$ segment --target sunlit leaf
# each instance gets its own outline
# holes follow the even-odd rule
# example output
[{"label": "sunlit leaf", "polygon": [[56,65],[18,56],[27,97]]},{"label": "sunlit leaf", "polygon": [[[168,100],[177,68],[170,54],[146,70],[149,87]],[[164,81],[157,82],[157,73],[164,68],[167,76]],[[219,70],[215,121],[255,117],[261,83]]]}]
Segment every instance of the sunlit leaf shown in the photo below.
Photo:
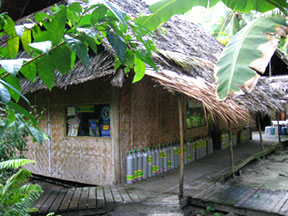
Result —
[{"label": "sunlit leaf", "polygon": [[11,99],[10,93],[9,92],[7,88],[1,83],[0,84],[0,98],[1,102],[5,103],[5,104],[9,102]]},{"label": "sunlit leaf", "polygon": [[13,75],[14,76],[16,76],[19,71],[21,68],[23,63],[23,59],[9,59],[7,60],[0,60],[0,64],[4,70]]},{"label": "sunlit leaf", "polygon": [[140,81],[144,76],[145,74],[145,63],[141,60],[138,58],[136,58],[135,61],[134,71],[135,73],[133,80],[133,83]]},{"label": "sunlit leaf", "polygon": [[17,34],[20,38],[22,36],[25,31],[25,29],[24,25],[16,25],[15,28],[16,36]]},{"label": "sunlit leaf", "polygon": [[64,37],[66,42],[68,46],[77,56],[81,61],[86,68],[87,70],[89,66],[89,57],[87,47],[83,42],[72,37],[68,35],[65,35]]},{"label": "sunlit leaf", "polygon": [[21,37],[21,39],[22,45],[27,54],[30,55],[31,51],[31,49],[28,44],[30,44],[32,40],[31,35],[31,30],[29,29],[27,29],[23,34]]},{"label": "sunlit leaf", "polygon": [[151,31],[154,31],[157,27],[163,23],[168,21],[173,15],[179,14],[183,14],[190,10],[194,6],[202,6],[206,7],[215,5],[218,1],[219,0],[188,0],[163,0],[155,3],[151,5],[149,9],[154,14],[152,14],[148,16],[142,16],[134,20],[135,22],[143,25]]},{"label": "sunlit leaf", "polygon": [[110,2],[106,0],[104,0],[104,3],[107,8],[115,15],[122,24],[122,25],[126,25],[125,18],[126,18],[126,14],[121,11]]},{"label": "sunlit leaf", "polygon": [[48,54],[52,46],[52,42],[50,41],[42,41],[44,42],[40,42],[32,43],[28,44],[29,46],[42,52]]},{"label": "sunlit leaf", "polygon": [[14,37],[8,40],[7,45],[8,50],[9,58],[13,59],[17,57],[19,49],[19,37],[17,36]]},{"label": "sunlit leaf", "polygon": [[111,31],[107,31],[107,38],[109,42],[115,51],[122,64],[124,64],[125,60],[126,50],[127,50],[127,46],[124,40],[119,36]]}]

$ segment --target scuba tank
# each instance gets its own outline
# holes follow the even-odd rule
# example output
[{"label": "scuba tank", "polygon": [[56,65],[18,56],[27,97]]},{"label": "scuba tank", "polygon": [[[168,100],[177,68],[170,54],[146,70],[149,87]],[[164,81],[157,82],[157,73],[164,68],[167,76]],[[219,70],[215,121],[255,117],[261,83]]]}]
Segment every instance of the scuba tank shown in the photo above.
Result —
[{"label": "scuba tank", "polygon": [[174,168],[178,168],[178,150],[176,144],[176,142],[173,147],[174,155]]},{"label": "scuba tank", "polygon": [[160,144],[158,147],[160,152],[160,173],[162,173],[164,168],[164,162],[163,164],[164,160],[164,153],[163,149],[164,147],[161,148]]},{"label": "scuba tank", "polygon": [[159,150],[156,146],[155,153],[155,160],[156,158],[155,162],[156,170],[156,174],[160,174],[160,148]]},{"label": "scuba tank", "polygon": [[190,164],[191,162],[191,153],[192,149],[191,146],[191,142],[189,138],[187,141],[187,163]]},{"label": "scuba tank", "polygon": [[178,141],[177,148],[177,160],[178,158],[177,164],[179,168],[181,164],[181,160],[180,149],[180,144]]},{"label": "scuba tank", "polygon": [[171,170],[171,147],[169,143],[166,149],[167,151],[167,171]]},{"label": "scuba tank", "polygon": [[[184,158],[184,165],[188,164],[187,163],[187,142],[184,142],[183,148]],[[181,158],[181,157],[180,156],[180,158]]]},{"label": "scuba tank", "polygon": [[175,163],[174,162],[174,149],[172,145],[171,144],[169,148],[170,152],[171,165],[171,169],[172,169],[176,168],[174,166]]},{"label": "scuba tank", "polygon": [[135,150],[134,149],[132,155],[134,164],[133,169],[134,167],[133,171],[134,173],[133,177],[134,175],[134,182],[138,180],[138,162],[137,155]]},{"label": "scuba tank", "polygon": [[152,176],[155,176],[156,174],[156,168],[157,170],[156,165],[156,154],[155,149],[156,151],[155,147],[151,147],[152,149],[151,153],[152,155]]},{"label": "scuba tank", "polygon": [[167,172],[168,170],[168,153],[167,148],[164,143],[163,148],[163,172]]},{"label": "scuba tank", "polygon": [[147,172],[147,176],[148,178],[152,177],[152,153],[149,147],[146,149],[148,150],[147,153],[147,164],[148,162],[147,166],[148,164]]},{"label": "scuba tank", "polygon": [[142,152],[143,160],[143,179],[147,179],[148,173],[148,159],[147,152],[146,152],[144,147]]},{"label": "scuba tank", "polygon": [[133,184],[134,180],[134,161],[133,161],[134,159],[132,155],[131,156],[131,151],[129,151],[129,153],[126,158],[126,183],[129,184]]},{"label": "scuba tank", "polygon": [[140,153],[140,149],[139,148],[137,153],[138,165],[138,181],[142,180],[143,174],[143,156],[141,152]]}]

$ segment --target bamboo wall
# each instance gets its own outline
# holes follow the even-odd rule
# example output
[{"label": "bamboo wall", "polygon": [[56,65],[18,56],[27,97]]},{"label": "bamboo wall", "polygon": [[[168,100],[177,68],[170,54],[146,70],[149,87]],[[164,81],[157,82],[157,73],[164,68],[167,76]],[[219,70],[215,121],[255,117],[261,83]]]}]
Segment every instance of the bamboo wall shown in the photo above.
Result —
[{"label": "bamboo wall", "polygon": [[[98,103],[109,104],[111,111],[114,105],[111,101],[112,89],[107,81],[100,80],[88,82],[75,86],[70,86],[65,90],[53,89],[52,92],[46,91],[39,91],[28,96],[32,104],[36,104],[38,108],[43,108],[47,109],[39,126],[51,137],[51,141],[45,141],[41,146],[37,143],[29,142],[28,146],[29,150],[27,154],[27,158],[37,160],[36,164],[28,167],[33,173],[67,180],[99,185],[112,184],[117,180],[115,180],[114,171],[113,142],[112,138],[80,137],[66,137],[66,106],[77,105],[89,105]],[[114,135],[113,127],[111,124],[111,137]],[[111,112],[111,118],[114,118],[113,114]]]},{"label": "bamboo wall", "polygon": [[[125,159],[130,149],[146,148],[152,145],[158,145],[177,140],[179,140],[179,122],[177,97],[157,85],[147,77],[137,83],[131,86],[131,83],[126,82],[120,92],[120,140],[121,162],[121,180],[124,181],[125,177]],[[185,138],[190,138],[208,135],[208,126],[191,129],[187,129],[185,124],[185,133],[184,131]],[[186,99],[184,97],[183,104],[185,114],[186,112]]]}]

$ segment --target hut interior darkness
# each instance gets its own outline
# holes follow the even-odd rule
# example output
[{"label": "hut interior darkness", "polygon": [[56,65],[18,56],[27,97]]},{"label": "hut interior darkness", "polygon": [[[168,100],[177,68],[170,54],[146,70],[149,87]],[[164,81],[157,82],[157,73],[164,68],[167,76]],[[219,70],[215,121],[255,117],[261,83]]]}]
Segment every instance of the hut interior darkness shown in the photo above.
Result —
[{"label": "hut interior darkness", "polygon": [[[235,134],[241,129],[245,122],[251,109],[249,106],[255,98],[265,94],[260,87],[254,96],[247,93],[241,96],[242,100],[229,97],[226,101],[217,101],[215,93],[216,85],[213,75],[213,67],[222,51],[223,47],[218,41],[195,24],[189,22],[182,16],[177,16],[161,26],[166,29],[165,35],[160,31],[155,31],[155,41],[158,51],[153,57],[158,69],[158,73],[147,66],[146,76],[139,82],[132,85],[131,74],[127,79],[122,70],[114,71],[114,55],[109,44],[103,43],[103,50],[91,57],[89,69],[85,70],[84,66],[77,62],[74,69],[67,75],[63,75],[57,72],[53,89],[49,91],[38,77],[33,84],[28,80],[22,80],[21,84],[23,92],[37,108],[46,110],[39,126],[52,138],[41,145],[29,142],[27,157],[36,160],[36,164],[28,167],[33,173],[67,180],[93,184],[116,184],[125,179],[125,158],[129,150],[169,143],[179,139],[179,120],[177,104],[177,95],[182,95],[182,105],[186,114],[192,110],[201,118],[201,122],[195,125],[185,119],[184,124],[184,139],[209,136],[209,131],[206,112],[223,125],[230,123]],[[112,2],[133,18],[140,13],[148,13],[148,6],[140,0],[116,0]],[[272,106],[266,109],[281,109],[278,107]],[[268,84],[263,81],[259,86]],[[24,19],[18,21],[23,23]],[[278,95],[275,100],[281,97]]]}]

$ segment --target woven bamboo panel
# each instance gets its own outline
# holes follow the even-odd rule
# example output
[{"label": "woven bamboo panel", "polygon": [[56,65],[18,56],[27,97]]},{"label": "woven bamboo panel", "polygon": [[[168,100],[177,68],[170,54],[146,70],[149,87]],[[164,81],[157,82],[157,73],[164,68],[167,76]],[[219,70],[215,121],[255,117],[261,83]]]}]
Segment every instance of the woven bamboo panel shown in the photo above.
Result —
[{"label": "woven bamboo panel", "polygon": [[[125,181],[125,159],[129,150],[133,149],[137,150],[139,148],[162,144],[176,140],[179,140],[179,121],[177,97],[169,93],[160,87],[155,85],[150,79],[145,78],[132,86],[126,83],[121,90],[120,101],[120,141],[122,158],[121,159],[121,180]],[[202,127],[200,128],[185,130],[186,137],[203,136],[208,134],[207,127]]]},{"label": "woven bamboo panel", "polygon": [[75,86],[68,87],[66,90],[59,89],[55,89],[51,92],[43,91],[38,92],[30,96],[32,101],[39,107],[46,109],[44,117],[39,126],[51,137],[51,141],[46,141],[41,145],[35,143],[29,142],[29,151],[26,155],[37,161],[37,164],[28,168],[34,173],[66,180],[74,181],[92,184],[111,184],[114,180],[112,149],[112,142],[111,138],[74,137],[66,137],[66,117],[65,119],[66,106],[73,105],[104,103],[109,103],[111,99],[111,89],[106,86],[110,86],[102,80],[89,82]]}]

